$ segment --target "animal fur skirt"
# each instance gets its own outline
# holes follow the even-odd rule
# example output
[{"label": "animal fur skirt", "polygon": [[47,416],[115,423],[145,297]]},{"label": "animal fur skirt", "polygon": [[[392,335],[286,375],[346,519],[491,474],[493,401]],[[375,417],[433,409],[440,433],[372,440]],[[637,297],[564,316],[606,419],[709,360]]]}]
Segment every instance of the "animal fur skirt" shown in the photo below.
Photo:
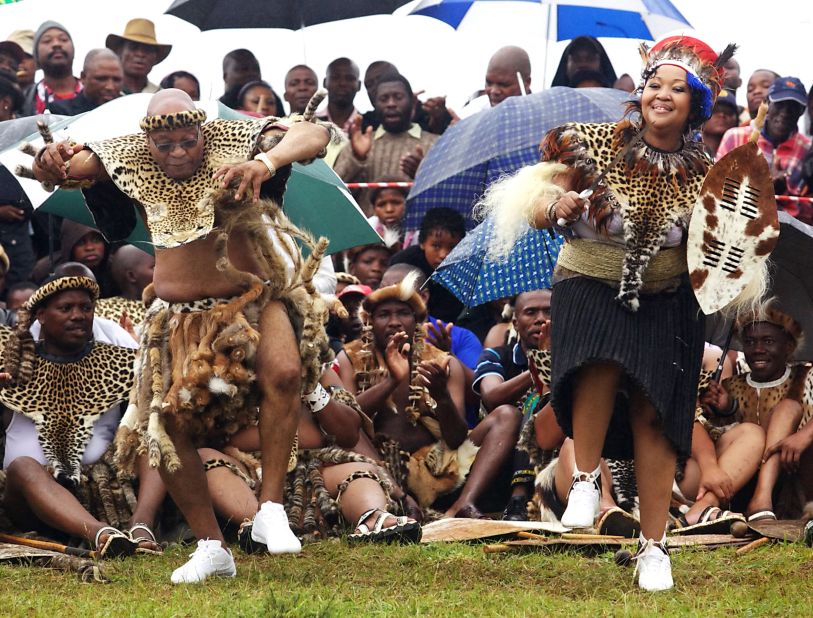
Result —
[{"label": "animal fur skirt", "polygon": [[136,456],[145,452],[153,468],[163,464],[170,472],[179,468],[179,461],[173,444],[164,427],[164,416],[172,414],[196,444],[219,445],[239,430],[257,421],[259,396],[254,371],[254,362],[260,335],[257,329],[261,311],[268,301],[268,288],[259,283],[240,296],[227,299],[207,299],[186,303],[168,303],[156,298],[150,305],[142,329],[140,346],[135,365],[135,380],[128,407],[116,437],[117,460],[124,469],[131,470]]}]

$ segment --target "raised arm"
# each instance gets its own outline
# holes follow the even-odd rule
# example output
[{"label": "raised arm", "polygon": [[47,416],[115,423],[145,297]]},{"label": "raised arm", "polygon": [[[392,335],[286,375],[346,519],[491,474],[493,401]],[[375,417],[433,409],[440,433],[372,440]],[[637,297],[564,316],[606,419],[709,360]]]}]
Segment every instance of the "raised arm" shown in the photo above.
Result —
[{"label": "raised arm", "polygon": [[36,156],[32,167],[35,177],[41,182],[49,182],[59,185],[84,181],[91,182],[107,179],[107,174],[99,158],[90,149],[85,149],[83,144],[79,144],[67,142],[60,142],[46,145]]},{"label": "raised arm", "polygon": [[[327,145],[330,137],[328,129],[317,124],[302,121],[293,123],[284,134],[278,143],[265,152],[260,153],[252,160],[236,164],[227,164],[222,166],[213,174],[213,178],[221,180],[221,186],[226,189],[234,179],[241,179],[234,196],[236,200],[242,199],[248,189],[252,189],[255,202],[259,197],[261,184],[273,177],[277,170],[294,162],[310,160],[320,155]],[[279,130],[272,127],[269,131]]]}]

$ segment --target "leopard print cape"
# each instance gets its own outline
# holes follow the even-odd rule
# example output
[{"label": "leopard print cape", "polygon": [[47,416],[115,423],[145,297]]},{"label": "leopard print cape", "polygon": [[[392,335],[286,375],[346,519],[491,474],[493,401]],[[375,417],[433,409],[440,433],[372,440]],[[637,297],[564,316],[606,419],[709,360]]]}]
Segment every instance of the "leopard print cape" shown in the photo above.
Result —
[{"label": "leopard print cape", "polygon": [[[133,366],[136,350],[93,341],[88,352],[76,362],[52,362],[39,355],[35,357],[32,378],[22,386],[12,383],[0,388],[0,401],[4,406],[29,418],[34,422],[44,454],[55,477],[78,483],[81,476],[81,463],[84,451],[92,435],[93,426],[99,418],[113,406],[127,399],[133,384]],[[3,326],[0,330],[0,344],[5,346],[11,330]]]},{"label": "leopard print cape", "polygon": [[590,199],[590,216],[598,229],[612,211],[618,211],[622,217],[626,253],[623,263],[618,299],[628,310],[637,311],[639,292],[643,283],[643,274],[651,260],[661,248],[670,229],[677,224],[686,230],[695,203],[712,162],[699,142],[687,140],[679,151],[672,153],[656,150],[641,141],[628,152],[620,164],[611,167],[616,154],[634,140],[641,128],[627,120],[616,123],[589,124],[569,123],[551,131],[541,143],[542,160],[568,164],[576,192],[588,189],[601,172],[610,169]]}]

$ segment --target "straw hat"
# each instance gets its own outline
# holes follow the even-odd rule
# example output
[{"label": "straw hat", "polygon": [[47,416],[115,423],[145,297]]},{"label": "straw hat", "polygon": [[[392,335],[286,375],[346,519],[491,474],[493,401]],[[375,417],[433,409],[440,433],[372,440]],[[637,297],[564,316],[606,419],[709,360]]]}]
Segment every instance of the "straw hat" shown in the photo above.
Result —
[{"label": "straw hat", "polygon": [[141,18],[137,18],[129,21],[126,25],[123,35],[109,34],[105,42],[106,47],[114,51],[120,55],[121,49],[126,41],[134,42],[152,46],[157,48],[158,55],[156,63],[163,61],[170,53],[172,46],[167,44],[161,44],[157,42],[155,32],[155,26],[153,22],[149,20]]}]

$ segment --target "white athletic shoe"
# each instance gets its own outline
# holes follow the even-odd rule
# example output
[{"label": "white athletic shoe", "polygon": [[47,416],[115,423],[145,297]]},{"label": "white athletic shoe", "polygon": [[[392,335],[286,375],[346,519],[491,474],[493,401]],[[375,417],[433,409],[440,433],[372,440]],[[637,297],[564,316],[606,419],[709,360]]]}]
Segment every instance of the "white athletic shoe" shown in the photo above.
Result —
[{"label": "white athletic shoe", "polygon": [[302,544],[290,528],[284,507],[280,504],[269,501],[262,504],[253,521],[251,536],[253,541],[266,545],[269,553],[275,554],[288,553],[300,553]]},{"label": "white athletic shoe", "polygon": [[568,503],[566,509],[561,518],[562,525],[568,528],[588,528],[594,526],[595,521],[599,514],[600,493],[596,486],[595,481],[575,481],[572,485],[568,497]]},{"label": "white athletic shoe", "polygon": [[641,589],[648,591],[661,591],[673,588],[673,582],[670,557],[663,543],[658,543],[652,539],[642,540],[635,558],[636,562],[636,571],[638,578],[638,584]]},{"label": "white athletic shoe", "polygon": [[190,556],[190,560],[172,573],[171,580],[173,584],[188,583],[199,583],[211,576],[235,577],[236,569],[233,557],[230,551],[222,546],[219,540],[198,540],[197,549]]}]

